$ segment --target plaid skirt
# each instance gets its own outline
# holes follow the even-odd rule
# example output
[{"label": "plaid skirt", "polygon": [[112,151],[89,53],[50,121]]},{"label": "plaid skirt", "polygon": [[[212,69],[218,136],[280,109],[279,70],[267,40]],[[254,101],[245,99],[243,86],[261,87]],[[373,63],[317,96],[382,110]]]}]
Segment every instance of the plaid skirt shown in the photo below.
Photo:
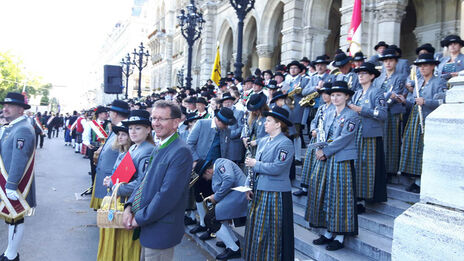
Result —
[{"label": "plaid skirt", "polygon": [[347,161],[337,162],[333,160],[329,168],[329,175],[327,187],[327,230],[332,233],[346,235],[358,235],[358,227],[356,207],[356,201],[355,197],[356,193],[355,182],[355,174],[354,161]]},{"label": "plaid skirt", "polygon": [[385,155],[386,173],[392,173],[397,174],[398,170],[400,156],[401,140],[401,122],[402,114],[393,114],[389,112],[388,114],[388,118],[385,123],[384,132],[385,137],[384,142]]},{"label": "plaid skirt", "polygon": [[294,242],[293,211],[291,192],[278,192],[257,190],[249,207],[245,231],[245,245],[243,251],[243,258],[246,260],[294,260]]},{"label": "plaid skirt", "polygon": [[310,227],[323,228],[327,228],[326,218],[327,220],[327,190],[328,178],[330,174],[329,169],[334,159],[332,157],[325,161],[315,160],[315,161],[309,183],[308,190],[308,199],[305,214],[305,218],[309,223]]},{"label": "plaid skirt", "polygon": [[419,118],[418,107],[419,106],[415,105],[412,111],[408,120],[404,134],[403,141],[401,148],[401,156],[400,160],[399,171],[409,174],[413,175],[420,176],[422,171],[422,163],[424,143],[424,139],[423,134],[421,134],[420,120]]},{"label": "plaid skirt", "polygon": [[[302,170],[301,185],[303,187],[308,187],[308,185],[310,181],[310,175],[312,171],[314,163],[315,163],[315,150],[313,149],[307,149],[305,156],[305,157]],[[316,142],[316,138],[312,137],[309,143],[310,144],[312,144]]]},{"label": "plaid skirt", "polygon": [[362,134],[362,124],[358,130],[356,140],[358,152],[357,160],[355,160],[356,178],[356,183],[357,199],[364,199],[373,202],[383,202],[387,200],[386,187],[385,156],[384,155],[382,137],[363,137]]}]

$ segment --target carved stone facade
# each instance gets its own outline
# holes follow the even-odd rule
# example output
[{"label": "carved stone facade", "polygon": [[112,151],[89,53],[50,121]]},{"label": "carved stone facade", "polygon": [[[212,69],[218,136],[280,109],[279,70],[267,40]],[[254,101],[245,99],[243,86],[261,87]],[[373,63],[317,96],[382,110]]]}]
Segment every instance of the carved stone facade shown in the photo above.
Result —
[{"label": "carved stone facade", "polygon": [[[243,49],[244,77],[252,74],[256,68],[265,69],[274,69],[275,65],[280,63],[285,64],[305,56],[311,59],[323,54],[333,55],[338,47],[345,51],[348,47],[347,34],[350,24],[354,0],[332,0],[328,1],[310,0],[264,0],[255,2],[255,7],[247,16],[244,22]],[[460,16],[461,0],[442,1],[410,0],[364,0],[362,4],[363,19],[362,26],[362,48],[365,55],[370,56],[376,52],[372,49],[377,42],[383,40],[390,44],[395,44],[403,48],[403,56],[413,60],[415,46],[428,42],[435,46],[437,51],[441,51],[439,43],[444,36],[453,33],[459,33],[461,20]],[[196,43],[193,49],[193,87],[201,87],[210,76],[216,52],[216,45],[220,46],[221,64],[223,75],[228,71],[234,71],[234,65],[237,49],[237,17],[228,0],[198,0],[194,2],[202,10],[205,21],[201,37]],[[148,0],[149,5],[155,15],[152,19],[154,34],[149,36],[150,48],[152,48],[152,77],[153,89],[175,86],[177,82],[176,74],[187,61],[187,46],[180,33],[176,17],[179,13],[191,1],[181,0],[172,1],[162,0]]]}]

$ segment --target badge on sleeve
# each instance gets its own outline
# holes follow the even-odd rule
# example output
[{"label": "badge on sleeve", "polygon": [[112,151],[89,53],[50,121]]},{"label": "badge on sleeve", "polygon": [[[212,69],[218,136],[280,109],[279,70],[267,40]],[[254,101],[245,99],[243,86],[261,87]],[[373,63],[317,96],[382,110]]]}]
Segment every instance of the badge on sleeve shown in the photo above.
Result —
[{"label": "badge on sleeve", "polygon": [[279,155],[279,160],[283,162],[287,159],[288,151],[282,150],[280,150]]},{"label": "badge on sleeve", "polygon": [[386,104],[385,99],[381,98],[383,99],[379,99],[379,102],[382,107],[384,107]]},{"label": "badge on sleeve", "polygon": [[18,138],[16,144],[16,148],[20,150],[22,150],[24,146],[24,142],[25,140],[21,138]]},{"label": "badge on sleeve", "polygon": [[348,123],[347,129],[349,132],[353,132],[356,126],[356,124],[354,122],[350,121]]},{"label": "badge on sleeve", "polygon": [[224,166],[224,165],[220,167],[219,170],[223,175],[226,171],[225,167]]}]

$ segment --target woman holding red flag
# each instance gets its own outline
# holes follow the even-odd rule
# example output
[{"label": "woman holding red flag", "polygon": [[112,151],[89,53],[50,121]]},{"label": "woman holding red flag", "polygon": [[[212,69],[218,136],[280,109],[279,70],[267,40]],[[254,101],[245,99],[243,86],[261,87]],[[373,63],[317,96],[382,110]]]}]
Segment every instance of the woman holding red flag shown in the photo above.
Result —
[{"label": "woman holding red flag", "polygon": [[[121,203],[125,203],[123,199],[130,196],[138,183],[143,179],[145,170],[149,162],[150,155],[154,148],[153,136],[151,134],[151,123],[149,119],[150,115],[146,110],[135,110],[131,112],[129,119],[122,121],[123,126],[114,126],[113,131],[118,135],[116,140],[121,152],[116,161],[113,170],[113,175],[121,174],[119,167],[125,169],[128,167],[134,169],[133,173],[122,173],[121,178],[129,179],[128,183],[121,184],[118,190],[118,195],[121,199]],[[100,239],[97,260],[111,260],[115,261],[136,260],[140,259],[141,246],[139,240],[133,240],[133,230],[117,229],[101,229],[100,234]],[[107,175],[103,182],[103,186],[112,187],[113,183],[111,177]],[[129,147],[130,142],[134,144]]]}]

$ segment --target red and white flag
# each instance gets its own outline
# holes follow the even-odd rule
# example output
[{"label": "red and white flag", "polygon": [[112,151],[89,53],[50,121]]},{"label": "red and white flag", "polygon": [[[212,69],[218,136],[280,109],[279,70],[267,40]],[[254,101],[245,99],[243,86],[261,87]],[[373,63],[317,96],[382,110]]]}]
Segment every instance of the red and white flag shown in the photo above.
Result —
[{"label": "red and white flag", "polygon": [[362,25],[361,3],[361,0],[355,0],[350,28],[348,32],[348,37],[347,39],[350,44],[350,55],[354,55],[356,52],[360,52],[361,50]]}]

